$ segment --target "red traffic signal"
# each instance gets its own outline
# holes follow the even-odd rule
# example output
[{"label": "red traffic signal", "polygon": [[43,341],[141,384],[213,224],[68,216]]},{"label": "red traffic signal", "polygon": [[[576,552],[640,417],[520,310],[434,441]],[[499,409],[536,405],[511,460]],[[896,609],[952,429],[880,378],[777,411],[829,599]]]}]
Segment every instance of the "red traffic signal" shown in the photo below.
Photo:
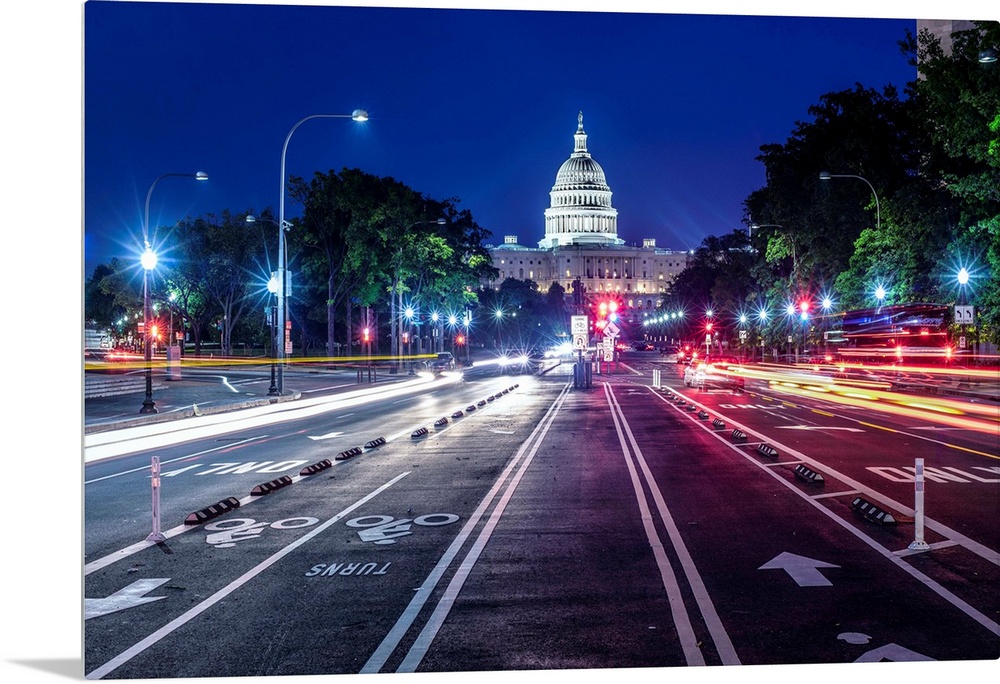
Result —
[{"label": "red traffic signal", "polygon": [[464,336],[460,334],[455,337],[455,340],[456,344],[460,345],[464,344],[465,340]]}]

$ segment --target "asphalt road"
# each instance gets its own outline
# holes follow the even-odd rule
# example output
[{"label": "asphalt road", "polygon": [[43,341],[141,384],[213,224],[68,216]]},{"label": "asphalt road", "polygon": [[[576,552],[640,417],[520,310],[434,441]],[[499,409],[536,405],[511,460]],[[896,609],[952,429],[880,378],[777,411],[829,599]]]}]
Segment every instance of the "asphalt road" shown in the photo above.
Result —
[{"label": "asphalt road", "polygon": [[[997,451],[981,432],[919,430],[933,423],[867,409],[862,415],[800,396],[794,400],[765,383],[750,383],[745,393],[687,391],[667,367],[660,388],[651,387],[651,363],[641,356],[615,374],[596,377],[590,390],[573,389],[566,366],[542,376],[483,377],[397,395],[400,382],[374,403],[349,404],[346,389],[338,400],[264,407],[205,434],[164,428],[158,437],[136,432],[85,467],[85,669],[91,679],[397,672],[452,672],[936,660],[988,660],[1000,657]],[[926,551],[914,552],[913,457],[923,457],[941,482],[927,482]],[[159,489],[164,542],[147,541],[151,519],[150,459],[163,463]],[[388,442],[306,475],[300,470],[381,434]],[[859,495],[895,514],[894,525],[875,525],[850,508]],[[241,506],[201,524],[183,525],[188,514],[230,496]],[[250,490],[283,475],[293,482],[256,497]],[[821,483],[795,474],[801,464],[823,474]],[[777,447],[772,457],[755,450],[762,441]],[[746,431],[746,440],[732,438],[734,425]]]}]

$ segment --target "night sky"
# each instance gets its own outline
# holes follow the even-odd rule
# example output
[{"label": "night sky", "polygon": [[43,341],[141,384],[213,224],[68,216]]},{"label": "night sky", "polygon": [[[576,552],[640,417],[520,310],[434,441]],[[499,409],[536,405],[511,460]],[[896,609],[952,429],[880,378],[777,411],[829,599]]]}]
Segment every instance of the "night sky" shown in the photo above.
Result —
[{"label": "night sky", "polygon": [[[151,183],[161,174],[207,172],[208,183],[173,177],[158,182],[151,198],[150,230],[209,213],[277,210],[282,144],[296,121],[313,114],[348,114],[355,108],[367,109],[372,119],[362,126],[347,119],[312,119],[295,132],[287,149],[287,173],[303,176],[349,167],[396,179],[435,199],[456,198],[500,244],[508,233],[532,247],[544,236],[544,213],[557,170],[572,151],[578,111],[583,111],[590,152],[605,170],[619,217],[619,236],[631,244],[652,236],[660,247],[691,250],[708,235],[722,235],[742,226],[744,198],[764,184],[763,165],[755,159],[763,143],[783,142],[822,94],[855,86],[903,85],[915,75],[896,44],[916,25],[913,19],[810,18],[550,11],[109,2],[93,0],[84,4],[85,275],[114,255],[131,258],[141,241],[144,202]],[[169,250],[167,231],[160,231],[153,247]],[[286,216],[301,210],[286,198]]]}]

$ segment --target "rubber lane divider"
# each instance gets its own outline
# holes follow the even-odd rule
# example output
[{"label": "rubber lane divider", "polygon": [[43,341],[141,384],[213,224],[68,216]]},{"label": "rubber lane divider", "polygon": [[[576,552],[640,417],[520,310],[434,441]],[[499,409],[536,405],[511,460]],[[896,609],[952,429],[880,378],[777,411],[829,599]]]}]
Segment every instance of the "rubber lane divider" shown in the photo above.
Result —
[{"label": "rubber lane divider", "polygon": [[762,443],[757,446],[756,451],[762,455],[771,458],[777,458],[779,455],[778,451],[772,446],[764,443]]},{"label": "rubber lane divider", "polygon": [[502,394],[508,394],[510,390],[509,391],[509,387],[508,389],[503,389],[501,393]]},{"label": "rubber lane divider", "polygon": [[283,476],[274,480],[264,483],[258,485],[253,488],[250,493],[251,496],[260,496],[265,495],[282,488],[291,485],[293,482],[291,478],[287,476]]},{"label": "rubber lane divider", "polygon": [[800,464],[793,469],[796,476],[810,484],[824,484],[824,477],[819,473],[811,469],[804,465]]},{"label": "rubber lane divider", "polygon": [[860,515],[870,522],[880,525],[895,525],[896,521],[889,512],[882,509],[866,499],[862,497],[856,497],[850,505],[851,510]]},{"label": "rubber lane divider", "polygon": [[212,519],[237,508],[240,506],[239,500],[234,497],[229,497],[208,507],[192,513],[187,516],[184,523],[186,525],[197,525]]},{"label": "rubber lane divider", "polygon": [[494,400],[494,396],[490,395],[492,396],[488,396],[486,399],[487,402],[493,402]]},{"label": "rubber lane divider", "polygon": [[481,401],[477,402],[477,406],[481,407],[486,405],[486,400],[479,400]]},{"label": "rubber lane divider", "polygon": [[693,404],[690,404],[685,407],[685,411],[686,410],[690,412],[694,412],[699,409],[696,408],[698,407]]},{"label": "rubber lane divider", "polygon": [[455,419],[462,417],[464,415],[463,411],[459,410],[458,410],[453,413],[451,417]]},{"label": "rubber lane divider", "polygon": [[470,405],[466,408],[466,412],[469,413],[470,413],[476,410],[476,406],[474,405]]},{"label": "rubber lane divider", "polygon": [[428,428],[422,427],[416,430],[411,434],[411,438],[417,438],[422,437],[428,434]]},{"label": "rubber lane divider", "polygon": [[360,455],[364,450],[360,447],[353,447],[353,448],[340,452],[335,458],[335,460],[346,460],[354,457],[355,456]]},{"label": "rubber lane divider", "polygon": [[747,434],[741,430],[737,429],[732,429],[731,436],[734,441],[747,441]]},{"label": "rubber lane divider", "polygon": [[499,392],[492,396],[496,399],[502,398],[502,393],[499,393]]},{"label": "rubber lane divider", "polygon": [[723,429],[726,427],[726,423],[722,420],[719,418],[715,418],[712,423],[715,428],[719,429]]},{"label": "rubber lane divider", "polygon": [[447,417],[443,417],[434,422],[434,426],[436,427],[440,427],[447,424],[449,422]]},{"label": "rubber lane divider", "polygon": [[315,474],[329,468],[334,464],[328,459],[323,459],[323,460],[305,467],[299,473],[300,476],[307,476]]},{"label": "rubber lane divider", "polygon": [[379,437],[365,443],[364,447],[367,449],[372,449],[385,444],[387,439],[384,437]]},{"label": "rubber lane divider", "polygon": [[706,411],[702,410],[697,413],[698,418],[703,420],[708,418],[710,416],[709,415]]}]

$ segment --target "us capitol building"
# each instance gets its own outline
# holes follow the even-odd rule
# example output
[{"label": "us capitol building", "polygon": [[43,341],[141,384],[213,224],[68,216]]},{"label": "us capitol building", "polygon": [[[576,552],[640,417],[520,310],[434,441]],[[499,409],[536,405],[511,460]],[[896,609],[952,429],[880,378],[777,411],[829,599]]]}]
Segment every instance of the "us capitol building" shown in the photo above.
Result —
[{"label": "us capitol building", "polygon": [[654,239],[644,239],[642,247],[626,245],[617,233],[618,212],[611,204],[612,193],[602,168],[589,152],[581,111],[574,137],[574,151],[558,170],[550,195],[550,206],[545,211],[545,236],[535,248],[519,245],[517,235],[506,235],[502,246],[487,246],[499,275],[497,280],[483,284],[497,289],[507,278],[534,280],[542,291],[547,291],[553,282],[559,282],[571,299],[574,280],[579,279],[585,287],[588,300],[612,292],[625,305],[625,319],[641,320],[643,313],[657,307],[672,281],[687,265],[688,252],[657,249]]}]

